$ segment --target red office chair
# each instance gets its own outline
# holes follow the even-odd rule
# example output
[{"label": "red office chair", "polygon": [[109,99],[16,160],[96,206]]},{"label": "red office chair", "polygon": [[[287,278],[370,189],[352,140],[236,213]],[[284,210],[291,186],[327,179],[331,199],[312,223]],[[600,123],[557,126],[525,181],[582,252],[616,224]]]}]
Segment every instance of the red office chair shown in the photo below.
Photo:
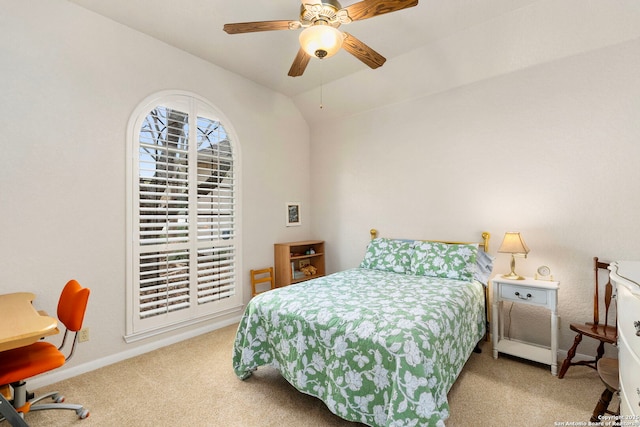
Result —
[{"label": "red office chair", "polygon": [[[17,411],[24,414],[32,410],[57,409],[66,409],[75,410],[79,418],[83,419],[89,416],[89,411],[80,405],[62,403],[65,399],[57,391],[29,400],[25,380],[39,374],[44,373],[62,366],[71,358],[74,353],[77,340],[77,333],[81,329],[90,292],[89,288],[83,288],[76,280],[70,280],[65,286],[61,294],[57,309],[57,315],[59,320],[66,328],[61,346],[57,348],[51,343],[40,341],[27,346],[0,352],[0,385],[10,385],[13,389],[13,405]],[[61,352],[65,344],[69,330],[75,333],[71,350],[68,356]],[[33,405],[36,403],[50,396],[56,403]]]}]

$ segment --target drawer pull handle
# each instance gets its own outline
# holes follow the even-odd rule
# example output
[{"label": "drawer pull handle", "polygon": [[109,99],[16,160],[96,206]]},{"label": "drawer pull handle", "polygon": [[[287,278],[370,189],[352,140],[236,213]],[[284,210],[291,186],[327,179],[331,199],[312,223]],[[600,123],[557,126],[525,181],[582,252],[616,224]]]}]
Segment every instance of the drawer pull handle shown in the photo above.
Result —
[{"label": "drawer pull handle", "polygon": [[521,295],[519,292],[515,292],[515,295],[519,298],[525,300],[527,300],[531,298],[533,296],[529,293],[527,293],[526,297],[522,296]]},{"label": "drawer pull handle", "polygon": [[634,321],[634,326],[636,329],[636,335],[639,336],[640,336],[640,321]]}]

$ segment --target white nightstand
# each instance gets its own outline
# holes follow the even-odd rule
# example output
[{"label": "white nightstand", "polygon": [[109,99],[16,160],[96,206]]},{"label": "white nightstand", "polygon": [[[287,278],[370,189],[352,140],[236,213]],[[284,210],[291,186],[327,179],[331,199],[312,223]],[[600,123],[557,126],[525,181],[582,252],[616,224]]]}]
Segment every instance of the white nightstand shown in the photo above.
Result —
[{"label": "white nightstand", "polygon": [[[524,358],[541,363],[550,365],[552,375],[557,375],[558,326],[557,303],[557,297],[559,282],[555,281],[545,281],[528,278],[521,280],[504,279],[500,276],[496,276],[491,280],[493,292],[491,330],[493,349],[493,357],[497,359],[500,352]],[[500,318],[504,301],[533,305],[547,308],[551,314],[551,348],[509,339],[504,337],[504,320]]]}]

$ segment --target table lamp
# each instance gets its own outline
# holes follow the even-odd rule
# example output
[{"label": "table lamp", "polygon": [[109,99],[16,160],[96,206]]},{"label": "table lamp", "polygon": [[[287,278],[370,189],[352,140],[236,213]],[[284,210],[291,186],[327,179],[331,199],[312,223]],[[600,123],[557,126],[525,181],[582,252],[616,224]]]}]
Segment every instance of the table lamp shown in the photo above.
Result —
[{"label": "table lamp", "polygon": [[500,253],[511,253],[511,261],[510,265],[511,269],[511,273],[502,275],[503,278],[518,280],[524,279],[524,277],[518,275],[515,271],[515,254],[526,256],[529,251],[519,232],[506,232],[502,243],[498,251]]}]

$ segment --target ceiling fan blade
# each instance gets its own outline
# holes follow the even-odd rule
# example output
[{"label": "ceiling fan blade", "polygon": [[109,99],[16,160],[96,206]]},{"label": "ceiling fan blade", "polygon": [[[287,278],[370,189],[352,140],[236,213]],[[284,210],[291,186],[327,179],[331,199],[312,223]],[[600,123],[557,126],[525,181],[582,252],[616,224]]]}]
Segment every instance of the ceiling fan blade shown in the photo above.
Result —
[{"label": "ceiling fan blade", "polygon": [[304,49],[300,48],[294,60],[288,73],[289,76],[294,77],[301,76],[304,72],[311,58],[311,56],[306,53]]},{"label": "ceiling fan blade", "polygon": [[353,21],[365,19],[415,6],[418,4],[418,0],[364,0],[344,8],[347,12],[349,16]]},{"label": "ceiling fan blade", "polygon": [[223,30],[229,34],[234,34],[265,31],[297,29],[301,27],[300,21],[280,20],[278,21],[264,21],[254,22],[236,23],[224,24]]},{"label": "ceiling fan blade", "polygon": [[350,34],[345,32],[345,36],[342,47],[368,66],[373,69],[380,67],[385,63],[386,59],[381,55],[365,44]]}]

